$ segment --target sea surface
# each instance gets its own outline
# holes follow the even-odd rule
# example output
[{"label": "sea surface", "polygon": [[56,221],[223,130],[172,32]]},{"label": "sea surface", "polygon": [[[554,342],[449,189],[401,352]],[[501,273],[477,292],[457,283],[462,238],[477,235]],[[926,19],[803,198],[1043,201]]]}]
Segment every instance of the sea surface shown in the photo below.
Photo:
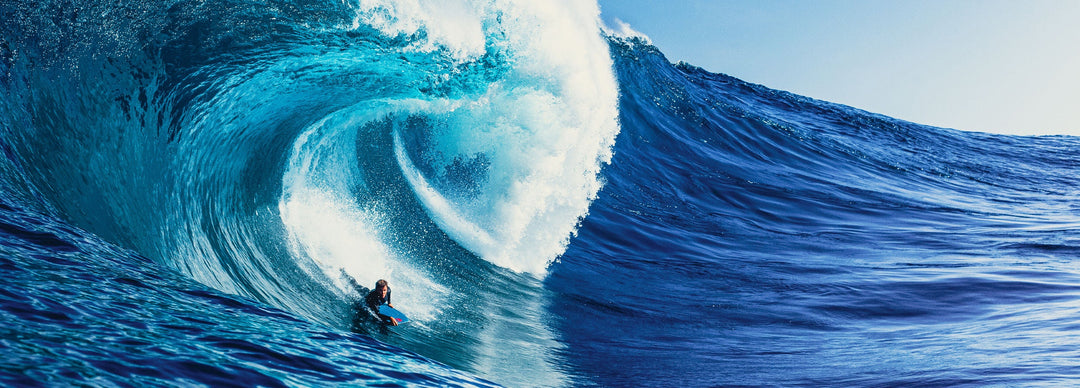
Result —
[{"label": "sea surface", "polygon": [[[586,1],[259,0],[8,0],[0,9],[0,385],[33,387],[310,386],[1072,386],[1080,377],[1080,137],[1016,137],[925,126],[773,89],[683,63],[673,64],[643,38],[618,34],[601,26],[598,5]],[[389,280],[395,305],[413,321],[388,328],[352,314],[360,293],[350,280],[370,288],[379,279]]]}]

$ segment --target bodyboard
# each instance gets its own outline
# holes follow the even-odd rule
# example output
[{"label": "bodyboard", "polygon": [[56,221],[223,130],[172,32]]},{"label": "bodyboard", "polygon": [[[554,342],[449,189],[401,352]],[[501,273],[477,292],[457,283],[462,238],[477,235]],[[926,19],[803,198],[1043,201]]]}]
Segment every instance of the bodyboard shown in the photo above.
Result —
[{"label": "bodyboard", "polygon": [[392,319],[397,324],[408,322],[409,320],[404,314],[388,305],[384,304],[378,307],[378,313],[380,316],[380,318],[387,319]]}]

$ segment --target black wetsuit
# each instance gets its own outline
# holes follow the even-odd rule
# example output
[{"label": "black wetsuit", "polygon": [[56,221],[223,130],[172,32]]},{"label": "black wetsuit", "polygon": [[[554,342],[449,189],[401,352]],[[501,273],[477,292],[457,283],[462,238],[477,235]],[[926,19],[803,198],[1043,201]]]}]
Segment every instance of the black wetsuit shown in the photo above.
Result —
[{"label": "black wetsuit", "polygon": [[378,306],[391,303],[391,289],[387,288],[386,298],[383,298],[378,290],[373,290],[366,295],[365,299],[365,303],[373,312],[378,313]]}]

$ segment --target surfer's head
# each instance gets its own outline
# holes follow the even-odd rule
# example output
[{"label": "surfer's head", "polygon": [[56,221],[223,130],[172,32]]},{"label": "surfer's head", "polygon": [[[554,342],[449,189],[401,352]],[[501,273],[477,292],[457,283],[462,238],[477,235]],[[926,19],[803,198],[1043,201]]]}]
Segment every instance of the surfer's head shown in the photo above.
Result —
[{"label": "surfer's head", "polygon": [[385,298],[387,294],[389,289],[387,280],[381,279],[376,282],[375,290],[379,292],[380,292],[381,296]]}]

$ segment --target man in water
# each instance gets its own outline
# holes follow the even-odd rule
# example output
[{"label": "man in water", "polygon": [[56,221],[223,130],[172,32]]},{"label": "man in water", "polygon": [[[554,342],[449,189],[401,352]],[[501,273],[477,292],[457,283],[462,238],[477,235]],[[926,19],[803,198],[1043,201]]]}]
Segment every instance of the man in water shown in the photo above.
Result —
[{"label": "man in water", "polygon": [[368,308],[370,309],[378,315],[380,319],[389,324],[395,326],[397,325],[397,321],[379,313],[379,306],[383,304],[393,307],[391,303],[391,292],[386,280],[381,279],[376,282],[375,288],[365,297],[365,302]]}]

